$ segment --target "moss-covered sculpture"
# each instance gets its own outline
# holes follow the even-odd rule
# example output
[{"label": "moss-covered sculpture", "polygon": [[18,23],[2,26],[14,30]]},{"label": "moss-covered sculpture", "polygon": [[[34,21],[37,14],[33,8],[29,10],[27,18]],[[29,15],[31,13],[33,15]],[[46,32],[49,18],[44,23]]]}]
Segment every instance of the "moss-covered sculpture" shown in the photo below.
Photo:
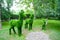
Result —
[{"label": "moss-covered sculpture", "polygon": [[11,34],[11,29],[13,29],[13,31],[16,35],[16,32],[14,28],[16,25],[17,27],[16,23],[17,25],[17,20],[10,20],[10,22],[9,22],[11,27],[9,29],[9,34]]},{"label": "moss-covered sculpture", "polygon": [[27,18],[25,22],[25,28],[26,30],[29,26],[29,18]]},{"label": "moss-covered sculpture", "polygon": [[20,36],[22,33],[22,28],[24,15],[24,11],[22,9],[20,13],[19,11],[19,19],[17,20],[11,20],[10,22],[10,26],[11,26],[9,30],[9,34],[11,34],[11,30],[12,28],[15,34],[16,32],[14,28],[16,26],[18,30],[18,35]]},{"label": "moss-covered sculpture", "polygon": [[18,27],[18,31],[19,37],[22,33],[22,28],[23,24],[24,12],[22,9],[21,12],[19,14],[19,19],[17,27]]},{"label": "moss-covered sculpture", "polygon": [[29,22],[29,30],[33,29],[32,28],[32,27],[34,16],[35,15],[31,14]]},{"label": "moss-covered sculpture", "polygon": [[29,18],[26,19],[25,24],[25,28],[28,28],[30,31],[32,28],[33,21],[34,15],[32,14],[30,14]]},{"label": "moss-covered sculpture", "polygon": [[49,20],[46,19],[42,21],[44,22],[42,26],[42,30],[45,30],[46,29],[47,21]]}]

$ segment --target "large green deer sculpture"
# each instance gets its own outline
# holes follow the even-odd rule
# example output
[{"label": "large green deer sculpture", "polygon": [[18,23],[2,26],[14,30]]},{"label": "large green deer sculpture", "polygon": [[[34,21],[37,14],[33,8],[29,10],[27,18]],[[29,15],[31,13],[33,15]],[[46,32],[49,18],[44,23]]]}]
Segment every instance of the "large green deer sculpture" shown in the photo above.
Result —
[{"label": "large green deer sculpture", "polygon": [[9,29],[9,34],[11,34],[11,29],[13,29],[13,31],[16,35],[16,32],[14,28],[16,26],[18,30],[18,35],[20,36],[22,33],[22,28],[24,15],[24,11],[22,9],[20,13],[19,11],[19,19],[17,20],[12,20],[10,21],[10,25],[11,27]]}]

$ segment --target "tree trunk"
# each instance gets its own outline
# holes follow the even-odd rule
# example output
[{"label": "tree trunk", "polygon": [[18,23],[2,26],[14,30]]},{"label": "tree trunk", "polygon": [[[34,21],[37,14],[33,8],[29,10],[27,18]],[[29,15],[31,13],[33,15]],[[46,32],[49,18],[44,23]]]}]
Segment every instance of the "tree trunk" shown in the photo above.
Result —
[{"label": "tree trunk", "polygon": [[2,11],[1,13],[2,9],[1,6],[2,7],[0,2],[0,9],[1,7],[0,11],[0,30],[1,28],[1,15]]},{"label": "tree trunk", "polygon": [[0,30],[1,28],[1,17],[0,19]]},{"label": "tree trunk", "polygon": [[1,28],[1,11],[0,13],[0,30]]}]

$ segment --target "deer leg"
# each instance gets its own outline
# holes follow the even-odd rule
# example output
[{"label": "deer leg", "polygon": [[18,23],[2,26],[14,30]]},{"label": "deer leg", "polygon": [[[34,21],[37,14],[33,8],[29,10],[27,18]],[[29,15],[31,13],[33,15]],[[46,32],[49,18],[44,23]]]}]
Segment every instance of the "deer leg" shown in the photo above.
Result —
[{"label": "deer leg", "polygon": [[9,30],[9,34],[11,35],[11,27]]},{"label": "deer leg", "polygon": [[16,33],[16,32],[14,28],[14,26],[12,28],[15,35]]}]

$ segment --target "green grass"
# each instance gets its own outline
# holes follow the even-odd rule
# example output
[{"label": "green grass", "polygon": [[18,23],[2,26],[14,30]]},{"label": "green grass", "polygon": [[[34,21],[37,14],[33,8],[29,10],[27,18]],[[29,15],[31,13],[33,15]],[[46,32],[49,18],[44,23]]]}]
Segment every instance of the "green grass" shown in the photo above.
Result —
[{"label": "green grass", "polygon": [[[9,35],[9,27],[10,27],[8,22],[2,22],[2,30],[0,30],[0,40],[25,40],[25,36],[27,35],[27,33],[29,33],[29,32],[25,31],[24,27],[23,27],[23,35],[21,37],[18,36],[18,34],[15,34],[12,32],[12,35]],[[60,21],[59,20],[48,20],[48,25],[46,26],[46,30],[44,31],[45,33],[48,34],[51,40],[60,40]],[[33,24],[33,30],[32,31],[41,31],[41,27],[43,25],[43,19],[35,19]],[[15,28],[17,33],[17,28]],[[25,32],[27,32],[26,34]],[[25,22],[24,22],[25,25]],[[23,25],[24,26],[24,25]]]}]

